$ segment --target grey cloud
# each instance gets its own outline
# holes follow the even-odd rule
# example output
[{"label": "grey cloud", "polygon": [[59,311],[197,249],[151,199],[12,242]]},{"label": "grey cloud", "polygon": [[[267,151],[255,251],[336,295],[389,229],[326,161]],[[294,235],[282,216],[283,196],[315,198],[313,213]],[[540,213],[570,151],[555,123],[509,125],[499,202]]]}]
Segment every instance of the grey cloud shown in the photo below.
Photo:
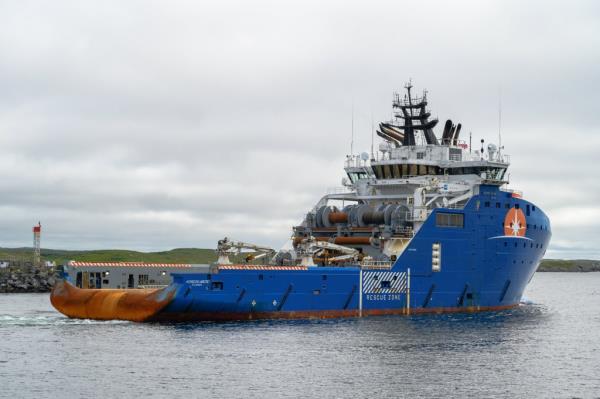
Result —
[{"label": "grey cloud", "polygon": [[[177,246],[212,246],[223,234],[277,246],[289,236],[291,224],[298,222],[328,188],[340,184],[344,157],[350,148],[350,118],[354,106],[356,151],[370,151],[372,122],[390,118],[391,93],[412,77],[417,88],[428,88],[432,113],[464,123],[465,140],[471,130],[474,141],[497,142],[498,92],[502,92],[503,144],[512,156],[511,187],[525,190],[526,197],[562,221],[567,207],[597,208],[600,191],[594,168],[600,135],[598,131],[600,20],[600,9],[596,2],[506,2],[287,2],[180,2],[169,4],[161,2],[46,3],[26,1],[0,4],[0,137],[1,245],[22,246],[30,241],[30,226],[40,218],[44,225],[44,246],[68,248],[126,247],[144,249],[164,249]],[[556,230],[551,254],[570,256],[592,252],[599,232],[590,227]]]}]

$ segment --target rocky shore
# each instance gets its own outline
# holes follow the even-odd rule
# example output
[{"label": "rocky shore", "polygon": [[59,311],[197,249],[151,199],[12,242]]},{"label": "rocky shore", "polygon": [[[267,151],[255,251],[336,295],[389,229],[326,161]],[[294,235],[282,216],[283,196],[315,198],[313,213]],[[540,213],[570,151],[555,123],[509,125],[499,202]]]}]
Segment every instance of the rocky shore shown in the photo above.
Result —
[{"label": "rocky shore", "polygon": [[55,272],[53,268],[39,268],[28,267],[24,268],[12,268],[0,269],[0,293],[22,293],[49,292],[56,281]]}]

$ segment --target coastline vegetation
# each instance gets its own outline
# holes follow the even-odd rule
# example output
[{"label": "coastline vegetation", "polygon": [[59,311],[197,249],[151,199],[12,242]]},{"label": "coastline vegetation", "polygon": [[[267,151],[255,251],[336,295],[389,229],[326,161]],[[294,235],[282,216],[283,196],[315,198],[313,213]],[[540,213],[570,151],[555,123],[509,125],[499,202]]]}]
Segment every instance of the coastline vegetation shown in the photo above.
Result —
[{"label": "coastline vegetation", "polygon": [[[178,248],[167,251],[151,252],[143,252],[127,250],[65,250],[41,249],[41,257],[43,261],[49,261],[61,265],[71,260],[95,262],[139,262],[162,263],[181,263],[204,264],[216,261],[217,256],[214,250],[197,248]],[[600,260],[584,260],[543,259],[537,271],[541,272],[585,272],[600,271]],[[32,261],[32,248],[0,248],[0,262],[13,260]]]}]

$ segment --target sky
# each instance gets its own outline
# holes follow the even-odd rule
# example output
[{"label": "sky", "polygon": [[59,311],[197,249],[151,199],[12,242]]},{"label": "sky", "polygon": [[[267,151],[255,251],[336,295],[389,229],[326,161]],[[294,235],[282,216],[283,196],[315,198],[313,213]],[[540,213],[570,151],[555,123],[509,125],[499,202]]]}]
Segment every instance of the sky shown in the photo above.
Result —
[{"label": "sky", "polygon": [[462,123],[465,136],[472,131],[473,141],[498,142],[498,109],[501,102],[502,143],[511,160],[509,188],[516,189],[550,216],[553,235],[547,258],[600,258],[600,179],[597,167],[600,145],[600,3],[592,1],[362,1],[249,1],[38,1],[0,1],[0,247],[32,246],[32,226],[41,220],[43,248],[82,249],[118,248],[152,251],[183,247],[213,248],[222,236],[279,247],[289,239],[292,226],[298,223],[328,189],[340,185],[345,155],[349,153],[354,118],[354,152],[370,151],[372,123],[390,119],[392,95],[411,78],[417,92],[427,88],[432,115]]}]

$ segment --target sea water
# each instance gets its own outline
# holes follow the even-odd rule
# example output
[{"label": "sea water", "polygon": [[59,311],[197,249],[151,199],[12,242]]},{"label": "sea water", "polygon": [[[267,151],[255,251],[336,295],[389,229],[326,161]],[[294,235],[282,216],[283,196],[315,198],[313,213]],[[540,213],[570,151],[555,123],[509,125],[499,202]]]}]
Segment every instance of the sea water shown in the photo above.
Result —
[{"label": "sea water", "polygon": [[525,300],[519,308],[507,311],[464,314],[377,317],[318,321],[270,321],[180,324],[140,324],[128,322],[103,322],[67,319],[51,307],[48,294],[0,294],[0,397],[17,398],[167,397],[270,398],[324,397],[330,398],[465,397],[600,397],[600,273],[537,273],[528,287]]}]

